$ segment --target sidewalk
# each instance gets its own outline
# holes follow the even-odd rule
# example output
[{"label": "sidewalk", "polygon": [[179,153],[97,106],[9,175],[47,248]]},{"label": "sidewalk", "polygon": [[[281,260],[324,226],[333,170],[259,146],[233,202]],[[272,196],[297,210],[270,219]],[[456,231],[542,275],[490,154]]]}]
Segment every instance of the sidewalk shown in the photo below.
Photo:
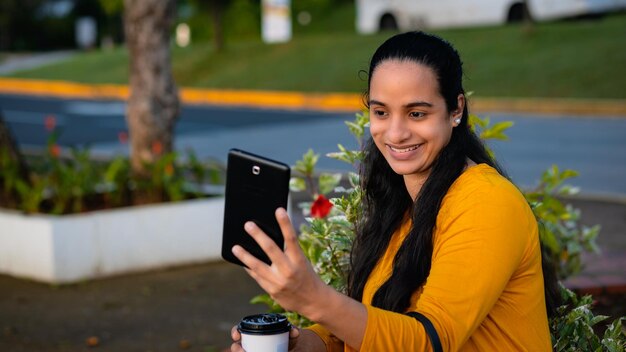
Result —
[{"label": "sidewalk", "polygon": [[[173,351],[182,350],[206,352],[221,351],[230,345],[229,331],[236,321],[245,315],[265,311],[265,306],[248,304],[250,298],[262,292],[240,267],[221,262],[116,277],[64,286],[53,286],[0,276],[0,351],[86,351],[88,338],[97,338],[97,351]],[[576,200],[571,203],[582,211],[584,223],[588,225],[600,223],[604,226],[598,241],[605,254],[601,256],[589,256],[585,258],[587,269],[575,279],[568,281],[568,286],[582,292],[593,293],[597,302],[596,313],[614,317],[626,315],[626,276],[624,259],[626,255],[626,203]]]},{"label": "sidewalk", "polygon": [[32,69],[66,60],[71,57],[77,52],[72,50],[67,50],[65,51],[57,51],[32,54],[19,54],[9,55],[5,60],[0,62],[0,75],[10,74],[17,71]]},{"label": "sidewalk", "polygon": [[[591,226],[597,224],[602,226],[598,240],[601,253],[584,255],[583,260],[585,267],[581,274],[566,281],[566,286],[580,293],[586,293],[594,295],[598,295],[607,293],[621,295],[626,299],[626,202],[609,202],[576,200],[571,202],[576,207],[580,209],[582,213],[581,223]],[[626,316],[626,309],[622,314]]]}]

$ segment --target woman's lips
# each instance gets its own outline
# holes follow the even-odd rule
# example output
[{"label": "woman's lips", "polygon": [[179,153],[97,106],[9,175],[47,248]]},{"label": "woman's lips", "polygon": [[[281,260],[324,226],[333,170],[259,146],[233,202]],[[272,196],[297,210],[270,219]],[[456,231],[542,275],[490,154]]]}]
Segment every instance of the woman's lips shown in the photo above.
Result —
[{"label": "woman's lips", "polygon": [[406,160],[411,158],[416,155],[421,145],[420,144],[405,146],[392,146],[387,143],[387,147],[389,151],[391,156],[395,159],[400,160]]},{"label": "woman's lips", "polygon": [[415,145],[403,148],[397,148],[389,145],[389,147],[392,151],[400,153],[403,153],[411,151],[416,149],[420,146],[419,145]]}]

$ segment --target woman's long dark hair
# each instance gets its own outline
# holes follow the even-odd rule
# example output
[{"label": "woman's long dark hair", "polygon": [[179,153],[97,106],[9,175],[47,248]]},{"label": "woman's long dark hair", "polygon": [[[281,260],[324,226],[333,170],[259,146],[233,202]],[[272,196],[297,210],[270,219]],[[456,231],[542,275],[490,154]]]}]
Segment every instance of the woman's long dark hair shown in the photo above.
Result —
[{"label": "woman's long dark hair", "polygon": [[[424,284],[430,272],[433,248],[433,235],[437,216],[443,199],[453,182],[459,177],[466,165],[467,157],[476,163],[484,163],[493,167],[502,175],[506,176],[503,170],[487,152],[481,141],[469,128],[467,102],[464,107],[460,124],[453,129],[450,140],[433,163],[430,175],[413,201],[408,193],[402,176],[395,173],[371,139],[367,143],[364,149],[366,156],[361,168],[361,180],[364,193],[364,221],[359,224],[351,255],[351,270],[348,280],[348,294],[355,299],[361,301],[365,284],[374,267],[385,251],[393,234],[401,224],[410,208],[413,226],[395,257],[392,276],[377,290],[371,305],[396,312],[405,312],[409,305],[412,294]],[[386,60],[411,61],[430,67],[438,79],[440,92],[446,103],[449,112],[458,108],[458,94],[465,94],[462,85],[462,63],[456,50],[446,41],[438,37],[421,32],[409,32],[392,37],[382,44],[373,55],[370,63],[366,101],[369,101],[369,87],[372,75],[377,67]],[[549,314],[553,313],[559,293],[555,277],[545,272],[551,266],[544,262],[544,281]]]}]

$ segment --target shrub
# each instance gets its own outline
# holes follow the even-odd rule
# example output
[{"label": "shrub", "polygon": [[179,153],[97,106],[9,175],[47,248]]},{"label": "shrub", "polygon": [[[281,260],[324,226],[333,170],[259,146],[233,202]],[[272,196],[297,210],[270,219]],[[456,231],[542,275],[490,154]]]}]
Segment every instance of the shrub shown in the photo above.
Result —
[{"label": "shrub", "polygon": [[[208,196],[203,186],[207,183],[219,183],[224,173],[223,167],[214,162],[200,161],[193,152],[189,151],[184,158],[176,152],[162,154],[154,163],[145,165],[152,176],[148,179],[133,177],[128,157],[118,156],[111,160],[93,160],[87,148],[71,148],[68,153],[62,155],[60,147],[57,143],[58,135],[53,117],[48,116],[45,123],[49,133],[46,153],[42,156],[32,156],[27,159],[28,173],[27,178],[21,174],[18,161],[4,148],[0,148],[0,206],[19,210],[28,213],[40,213],[65,214],[120,207],[146,203],[145,193],[151,195],[150,202],[173,201]],[[123,132],[120,136],[120,142],[126,143],[127,137]],[[143,194],[142,198],[135,197],[135,194]],[[153,149],[159,149],[160,145],[155,145]]]}]

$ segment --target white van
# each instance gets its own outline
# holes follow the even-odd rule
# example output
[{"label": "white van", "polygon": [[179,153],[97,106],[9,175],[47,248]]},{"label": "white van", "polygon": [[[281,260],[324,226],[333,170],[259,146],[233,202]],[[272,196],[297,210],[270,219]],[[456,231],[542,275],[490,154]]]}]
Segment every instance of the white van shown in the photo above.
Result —
[{"label": "white van", "polygon": [[444,28],[478,25],[495,25],[510,22],[520,21],[527,16],[534,20],[539,21],[590,14],[602,13],[626,8],[626,0],[429,0],[356,0],[356,20],[357,32],[365,34],[373,33],[387,29],[397,29],[403,31],[430,28]]}]

